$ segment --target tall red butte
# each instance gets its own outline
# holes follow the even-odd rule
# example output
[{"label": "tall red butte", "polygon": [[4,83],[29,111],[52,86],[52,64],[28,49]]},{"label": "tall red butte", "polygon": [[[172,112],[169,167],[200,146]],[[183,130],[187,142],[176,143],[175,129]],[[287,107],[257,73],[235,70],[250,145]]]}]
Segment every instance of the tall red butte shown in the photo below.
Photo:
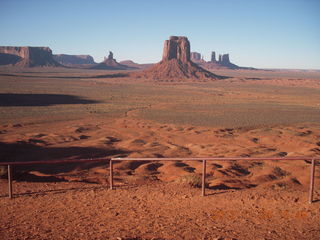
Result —
[{"label": "tall red butte", "polygon": [[150,68],[138,73],[133,73],[132,76],[143,78],[151,79],[157,81],[165,82],[186,81],[208,81],[220,79],[223,77],[214,74],[200,67],[194,63],[190,59],[190,43],[187,37],[179,36],[171,36],[169,40],[165,40],[164,45],[162,61],[161,61]]}]

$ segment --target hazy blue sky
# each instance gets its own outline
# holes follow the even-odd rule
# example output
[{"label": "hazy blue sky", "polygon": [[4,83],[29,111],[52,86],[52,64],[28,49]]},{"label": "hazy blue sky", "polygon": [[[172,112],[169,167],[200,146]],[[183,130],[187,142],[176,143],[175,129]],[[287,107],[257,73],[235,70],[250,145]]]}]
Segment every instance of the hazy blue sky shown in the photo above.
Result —
[{"label": "hazy blue sky", "polygon": [[0,45],[23,46],[48,46],[52,49],[54,54],[62,53],[69,54],[91,54],[99,63],[109,50],[113,50],[115,58],[119,61],[129,59],[139,63],[156,62],[160,61],[162,53],[163,41],[171,35],[180,35],[189,37],[192,51],[201,52],[208,61],[211,51],[222,53],[229,53],[231,61],[242,66],[285,68],[315,68],[320,69],[320,0],[213,0],[209,1],[167,0],[108,0],[102,1],[60,0],[0,0]]}]

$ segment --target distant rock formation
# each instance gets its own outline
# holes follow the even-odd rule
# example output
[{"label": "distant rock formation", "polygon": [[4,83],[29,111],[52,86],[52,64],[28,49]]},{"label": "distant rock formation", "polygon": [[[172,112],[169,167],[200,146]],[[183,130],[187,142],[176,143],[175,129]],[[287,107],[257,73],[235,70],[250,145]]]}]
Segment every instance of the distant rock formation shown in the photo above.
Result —
[{"label": "distant rock formation", "polygon": [[193,62],[198,61],[202,60],[201,59],[201,54],[197,52],[191,52],[191,59]]},{"label": "distant rock formation", "polygon": [[[109,50],[109,54],[107,59],[109,60],[113,60],[113,53],[110,51]],[[106,58],[103,59],[106,60]],[[114,60],[115,60],[115,59],[114,58]]]},{"label": "distant rock formation", "polygon": [[230,63],[229,56],[229,54],[222,54],[224,55],[219,55],[219,63],[223,64],[221,65],[226,65]]},{"label": "distant rock formation", "polygon": [[126,60],[118,62],[122,65],[125,65],[126,66],[139,68],[139,64],[134,62],[131,60]]},{"label": "distant rock formation", "polygon": [[24,67],[51,66],[58,67],[56,66],[63,66],[57,62],[53,59],[52,50],[48,47],[22,47],[4,46],[0,46],[0,65],[8,65]]},{"label": "distant rock formation", "polygon": [[[219,54],[219,58],[218,62],[215,61],[211,61],[211,63],[218,65],[216,66],[222,68],[234,69],[238,69],[242,68],[230,62],[229,55],[230,54]],[[207,63],[210,65],[210,62]]]},{"label": "distant rock formation", "polygon": [[220,69],[243,69],[254,70],[254,68],[248,67],[241,67],[230,62],[229,55],[230,54],[219,54],[218,58],[218,62],[216,59],[216,52],[212,51],[211,54],[211,60],[207,62],[205,61],[199,62],[195,62],[199,65],[204,68],[209,70]]},{"label": "distant rock formation", "polygon": [[93,69],[97,69],[114,70],[126,70],[131,69],[133,68],[119,63],[113,58],[113,54],[110,50],[109,53],[108,57],[105,57],[103,62],[100,63],[96,65],[91,67]]},{"label": "distant rock formation", "polygon": [[144,71],[137,73],[132,74],[132,76],[156,80],[157,81],[183,81],[189,79],[200,81],[214,80],[222,78],[200,67],[191,61],[190,55],[190,43],[186,37],[178,36],[171,36],[169,40],[165,40],[162,61],[148,69]]},{"label": "distant rock formation", "polygon": [[124,65],[133,69],[145,69],[152,66],[153,65],[155,64],[140,64],[135,62],[131,60],[126,60],[118,62],[122,65]]},{"label": "distant rock formation", "polygon": [[56,54],[58,55],[53,55],[54,60],[63,65],[69,66],[76,65],[85,65],[96,64],[94,61],[93,57],[89,55],[74,55],[60,54]]},{"label": "distant rock formation", "polygon": [[211,64],[211,67],[222,68],[235,69],[239,69],[242,68],[230,62],[229,58],[229,54],[219,54],[218,61],[215,60],[215,52],[212,52],[211,59],[211,61],[204,64],[204,67],[210,66]]},{"label": "distant rock formation", "polygon": [[211,53],[211,62],[216,62],[216,54],[213,50]]},{"label": "distant rock formation", "polygon": [[197,63],[201,63],[205,62],[202,55],[200,54],[202,53],[195,52],[191,52],[191,61]]}]

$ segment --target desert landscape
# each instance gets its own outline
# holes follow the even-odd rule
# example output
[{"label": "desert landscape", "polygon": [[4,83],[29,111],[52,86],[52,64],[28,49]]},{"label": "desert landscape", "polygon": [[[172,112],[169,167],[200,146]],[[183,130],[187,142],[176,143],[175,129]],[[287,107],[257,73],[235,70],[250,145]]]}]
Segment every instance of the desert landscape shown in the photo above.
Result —
[{"label": "desert landscape", "polygon": [[[0,41],[0,150],[0,240],[39,239],[183,240],[229,240],[320,239],[320,70],[313,68],[281,68],[275,52],[265,46],[267,39],[282,39],[280,34],[254,43],[251,35],[246,36],[247,45],[241,42],[243,32],[237,30],[237,21],[245,21],[245,26],[252,26],[245,19],[232,21],[232,30],[238,34],[230,38],[224,37],[231,22],[225,20],[216,24],[214,38],[197,37],[203,26],[210,26],[203,17],[200,25],[192,4],[181,7],[173,0],[164,15],[174,12],[174,19],[189,19],[192,12],[192,21],[185,25],[193,30],[184,35],[163,35],[162,29],[166,28],[177,31],[183,26],[172,28],[161,14],[162,28],[156,28],[158,23],[150,21],[152,26],[144,27],[145,18],[141,23],[135,9],[154,20],[158,17],[156,11],[138,1],[139,5],[111,3],[118,11],[108,9],[108,14],[95,14],[93,19],[113,19],[106,30],[111,51],[101,49],[100,41],[105,40],[93,24],[73,22],[67,31],[70,41],[79,28],[87,45],[92,45],[105,55],[101,61],[89,54],[72,54],[81,51],[81,38],[70,45],[64,36],[64,42],[73,51],[56,53],[57,45],[43,34],[33,35],[31,39],[41,39],[25,46],[17,41]],[[160,59],[153,62],[139,63],[133,58],[125,58],[122,50],[139,36],[139,45],[127,51],[128,56],[135,54],[153,54],[153,48],[161,49],[152,44],[160,38],[152,29],[156,29],[164,40]],[[81,16],[88,13],[86,8],[98,11],[97,7],[67,6],[58,11],[53,4],[41,19],[52,20],[52,13],[73,9]],[[229,51],[236,43],[244,47],[260,47],[261,53],[239,57],[237,51]],[[125,28],[119,28],[123,11],[129,15],[135,11],[134,34],[130,34],[130,21],[124,20]],[[254,57],[265,60],[271,67],[256,67],[260,64],[245,65]],[[206,194],[202,197],[203,165],[206,159],[205,182]],[[49,20],[56,42],[62,37]],[[286,44],[293,49],[295,42],[291,39],[282,46],[284,56]],[[310,202],[311,178],[314,179],[313,198]],[[229,14],[213,8],[219,17]],[[233,8],[215,3],[224,10]],[[209,50],[207,43],[213,39],[219,39],[211,44]],[[33,164],[12,164],[18,162],[36,162]],[[165,158],[180,158],[180,160],[164,161]],[[189,15],[180,9],[192,10]],[[208,61],[204,50],[211,54]],[[12,179],[12,187],[10,191],[9,175]],[[41,5],[29,3],[36,9]],[[48,26],[38,22],[34,26]],[[302,63],[311,63],[312,57]],[[53,46],[38,45],[45,42]],[[312,165],[316,169],[312,178]],[[199,158],[190,162],[187,158]],[[266,161],[262,158],[278,158]],[[12,19],[7,13],[5,20]],[[281,18],[290,17],[281,13]],[[238,160],[223,160],[229,157]],[[133,157],[136,161],[124,160]],[[243,63],[232,59],[243,59]],[[125,33],[126,39],[119,36]],[[82,161],[100,159],[101,161]]]},{"label": "desert landscape", "polygon": [[[43,161],[47,160],[107,157],[259,157],[320,156],[320,72],[216,69],[215,74],[224,78],[198,82],[196,78],[189,78],[185,81],[164,81],[134,76],[141,72],[75,69],[71,68],[36,68],[2,67],[0,75],[1,87],[1,161]],[[109,163],[91,163],[20,166],[14,168],[14,200],[7,199],[7,179],[1,179],[2,233],[5,239],[18,239],[28,237],[34,239],[96,239],[108,238],[135,239],[260,239],[315,239],[319,234],[319,198],[320,170],[316,168],[315,201],[311,206],[307,202],[310,162],[300,161],[244,161],[209,162],[207,169],[208,196],[201,197],[197,188],[202,165],[201,161],[157,162],[116,162],[114,168],[116,190],[109,190]],[[62,234],[63,222],[69,226]],[[30,225],[30,219],[36,223]]]}]

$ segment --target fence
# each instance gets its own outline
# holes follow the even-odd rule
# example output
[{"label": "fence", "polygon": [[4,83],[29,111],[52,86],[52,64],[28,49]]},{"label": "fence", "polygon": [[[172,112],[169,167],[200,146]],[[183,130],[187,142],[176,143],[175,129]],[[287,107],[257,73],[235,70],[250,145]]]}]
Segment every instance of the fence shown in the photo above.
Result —
[{"label": "fence", "polygon": [[114,161],[202,161],[202,188],[201,195],[205,197],[206,169],[206,161],[236,161],[240,160],[255,161],[262,161],[287,160],[291,161],[302,160],[311,162],[310,173],[309,198],[308,197],[309,203],[313,203],[314,182],[316,161],[320,160],[320,157],[294,157],[262,158],[241,157],[227,158],[205,157],[201,158],[110,158],[81,159],[75,160],[65,160],[43,161],[38,161],[16,162],[0,162],[0,165],[8,165],[8,194],[9,198],[13,198],[12,175],[12,170],[13,166],[22,165],[54,164],[71,163],[76,163],[105,161],[109,162],[110,178],[110,189],[115,189],[114,183],[113,172],[113,165]]},{"label": "fence", "polygon": [[63,160],[43,161],[36,161],[16,162],[0,162],[0,165],[7,165],[8,169],[8,194],[9,198],[12,198],[13,196],[12,177],[12,170],[13,166],[24,165],[30,165],[49,164],[53,164],[72,163],[78,163],[91,162],[95,162],[110,161],[110,158],[93,158],[91,159],[85,159]]},{"label": "fence", "polygon": [[111,158],[110,163],[110,189],[114,189],[113,172],[113,162],[116,161],[202,161],[202,173],[201,196],[205,196],[206,171],[206,161],[235,161],[240,160],[257,161],[261,161],[284,160],[288,160],[293,161],[300,160],[311,161],[310,177],[309,196],[309,203],[311,204],[313,201],[314,183],[315,173],[315,169],[316,161],[320,159],[315,157],[314,158],[308,157],[279,157],[277,158],[273,157],[267,158],[269,157],[262,158],[240,157],[229,157],[224,158],[210,157],[206,157],[202,158]]}]

